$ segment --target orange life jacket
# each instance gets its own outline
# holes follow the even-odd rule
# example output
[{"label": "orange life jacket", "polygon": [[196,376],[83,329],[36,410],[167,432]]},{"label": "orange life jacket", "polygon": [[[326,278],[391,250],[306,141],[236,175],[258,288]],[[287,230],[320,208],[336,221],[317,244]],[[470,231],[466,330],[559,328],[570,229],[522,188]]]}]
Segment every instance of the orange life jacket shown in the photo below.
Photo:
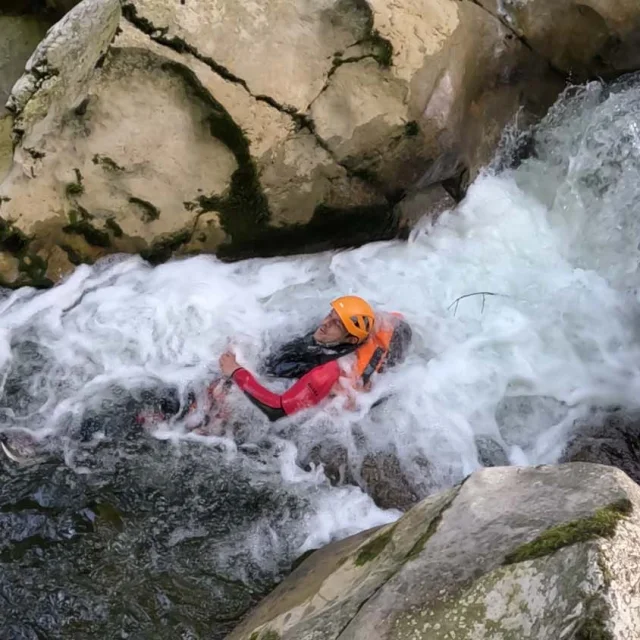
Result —
[{"label": "orange life jacket", "polygon": [[355,352],[355,362],[350,375],[352,388],[360,391],[369,389],[372,376],[383,368],[388,355],[391,341],[399,319],[403,319],[402,314],[394,312],[377,315],[374,328],[374,332]]}]

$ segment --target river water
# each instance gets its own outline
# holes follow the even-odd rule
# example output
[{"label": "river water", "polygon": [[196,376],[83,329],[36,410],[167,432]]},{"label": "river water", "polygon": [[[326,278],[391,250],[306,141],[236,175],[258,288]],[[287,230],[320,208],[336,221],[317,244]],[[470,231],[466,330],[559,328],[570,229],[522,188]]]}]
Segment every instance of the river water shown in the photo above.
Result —
[{"label": "river water", "polygon": [[[356,485],[331,486],[321,468],[302,463],[316,445],[331,442],[344,448],[355,467],[368,453],[392,452],[420,496],[454,484],[487,461],[479,442],[487,442],[513,465],[556,462],[575,428],[596,407],[638,408],[640,401],[640,319],[638,263],[640,254],[640,76],[630,76],[609,88],[597,83],[569,90],[534,131],[508,134],[494,163],[473,183],[463,203],[434,222],[425,219],[406,242],[375,243],[353,251],[225,264],[208,255],[152,267],[137,257],[112,257],[96,265],[81,267],[51,291],[3,291],[0,300],[0,429],[11,443],[29,441],[19,462],[3,458],[0,497],[0,638],[219,638],[289,570],[296,556],[328,542],[398,518],[400,511],[379,508]],[[325,314],[330,299],[341,294],[360,294],[378,308],[403,312],[413,329],[413,347],[406,362],[379,379],[373,392],[360,398],[356,411],[343,411],[338,401],[295,418],[270,425],[237,391],[231,397],[236,426],[218,436],[196,435],[180,419],[168,419],[151,435],[133,427],[132,418],[141,405],[170,387],[180,401],[216,375],[218,354],[230,345],[249,368],[257,369],[264,355],[292,336],[306,331]],[[384,395],[385,404],[371,408]]]}]

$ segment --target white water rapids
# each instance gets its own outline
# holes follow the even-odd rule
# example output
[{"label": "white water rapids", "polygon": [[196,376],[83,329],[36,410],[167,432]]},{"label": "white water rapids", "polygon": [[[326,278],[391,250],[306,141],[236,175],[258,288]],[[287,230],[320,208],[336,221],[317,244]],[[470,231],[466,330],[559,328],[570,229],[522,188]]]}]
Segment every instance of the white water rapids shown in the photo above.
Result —
[{"label": "white water rapids", "polygon": [[[433,224],[425,221],[407,242],[376,243],[351,251],[225,264],[208,255],[152,267],[137,257],[115,257],[78,269],[63,282],[45,293],[26,289],[6,293],[0,304],[0,380],[4,395],[0,416],[1,430],[27,429],[38,436],[64,435],[68,464],[75,465],[70,424],[107,399],[113,386],[135,389],[150,382],[199,389],[216,373],[219,354],[232,344],[241,362],[254,371],[266,353],[284,341],[307,330],[326,313],[330,299],[343,294],[359,294],[379,309],[401,311],[412,326],[414,339],[408,361],[378,379],[373,393],[361,397],[358,411],[342,412],[335,403],[272,425],[236,391],[234,405],[247,424],[242,447],[231,438],[189,435],[179,421],[162,425],[158,438],[199,440],[203,447],[219,446],[225,460],[258,477],[264,465],[276,470],[282,484],[309,500],[308,512],[290,533],[298,551],[397,518],[398,512],[380,510],[356,486],[331,487],[320,469],[304,471],[295,458],[327,439],[342,445],[356,458],[370,452],[395,450],[406,475],[426,493],[455,483],[481,465],[475,437],[487,435],[502,446],[512,464],[552,463],[558,459],[577,421],[595,407],[620,406],[634,408],[640,404],[640,319],[638,263],[640,255],[640,80],[631,78],[610,90],[595,82],[564,97],[535,131],[532,156],[516,168],[487,171],[471,187],[463,203]],[[266,437],[276,452],[263,466],[246,459],[245,450]],[[370,413],[372,403],[384,395],[392,398]],[[36,349],[19,349],[28,342]]]}]

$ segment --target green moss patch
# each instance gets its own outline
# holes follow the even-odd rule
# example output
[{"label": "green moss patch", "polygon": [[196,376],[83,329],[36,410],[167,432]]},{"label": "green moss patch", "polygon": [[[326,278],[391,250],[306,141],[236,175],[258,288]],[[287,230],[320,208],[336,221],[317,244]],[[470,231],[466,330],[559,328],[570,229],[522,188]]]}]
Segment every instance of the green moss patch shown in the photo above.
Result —
[{"label": "green moss patch", "polygon": [[76,177],[76,181],[68,183],[65,188],[65,193],[67,197],[72,198],[76,196],[81,195],[85,190],[83,183],[83,179],[80,171],[76,168],[74,170]]},{"label": "green moss patch", "polygon": [[375,559],[386,547],[392,538],[395,530],[395,525],[387,531],[377,536],[372,540],[363,546],[360,550],[354,561],[355,566],[361,566]]},{"label": "green moss patch", "polygon": [[11,222],[0,217],[0,250],[8,252],[18,260],[18,269],[21,274],[16,282],[4,285],[13,288],[26,285],[32,286],[36,288],[46,288],[52,286],[53,282],[46,277],[47,261],[29,250],[31,239]]},{"label": "green moss patch", "polygon": [[184,230],[164,237],[157,241],[149,248],[140,252],[141,257],[153,265],[160,264],[167,261],[178,248],[190,240],[192,234],[188,231]]},{"label": "green moss patch", "polygon": [[592,516],[553,527],[544,532],[534,540],[521,546],[505,557],[504,564],[511,564],[525,561],[549,555],[564,547],[587,541],[596,537],[612,537],[615,533],[618,522],[633,511],[631,501],[623,499],[599,510]]},{"label": "green moss patch", "polygon": [[15,255],[19,254],[26,249],[30,241],[28,237],[20,230],[15,227],[12,222],[7,221],[0,217],[0,249]]},{"label": "green moss patch", "polygon": [[51,286],[53,283],[45,277],[47,266],[47,261],[35,254],[24,254],[19,259],[19,270],[27,276],[30,282],[34,284],[34,286],[43,287]]},{"label": "green moss patch", "polygon": [[438,514],[430,523],[426,530],[418,539],[407,555],[405,560],[410,560],[420,555],[428,541],[436,532],[442,518],[442,514]]},{"label": "green moss patch", "polygon": [[393,59],[393,47],[390,41],[382,37],[378,31],[374,30],[368,40],[368,42],[372,47],[374,52],[373,55],[374,59],[383,67],[390,67]]},{"label": "green moss patch", "polygon": [[150,202],[140,198],[134,197],[129,197],[129,203],[136,205],[142,210],[143,214],[143,218],[144,222],[149,222],[157,220],[160,218],[160,210],[154,205]]},{"label": "green moss patch", "polygon": [[249,640],[280,640],[281,636],[276,632],[268,628],[264,633],[258,631],[254,632],[250,635]]},{"label": "green moss patch", "polygon": [[414,137],[418,135],[419,131],[419,126],[416,120],[410,121],[405,124],[405,135],[408,137]]},{"label": "green moss patch", "polygon": [[59,246],[66,253],[69,260],[73,265],[78,266],[86,262],[91,263],[92,261],[88,259],[86,261],[81,254],[69,245],[63,243]]},{"label": "green moss patch", "polygon": [[433,517],[426,530],[418,539],[406,556],[405,561],[413,559],[420,555],[430,538],[435,534],[446,511],[451,506],[459,491],[460,490],[454,492],[442,507],[435,517]]},{"label": "green moss patch", "polygon": [[[98,247],[107,248],[111,246],[111,238],[108,232],[104,230],[96,228],[92,223],[93,217],[85,208],[76,203],[76,208],[68,211],[69,224],[63,227],[64,232],[70,234],[80,235],[85,239],[88,244]],[[107,221],[106,226],[110,227]]]},{"label": "green moss patch", "polygon": [[108,218],[105,222],[105,227],[109,229],[113,233],[114,237],[119,238],[123,236],[123,230],[116,221],[115,218]]},{"label": "green moss patch", "polygon": [[75,234],[83,236],[87,243],[94,246],[106,248],[111,245],[111,238],[107,232],[96,228],[86,219],[82,219],[71,223],[63,227],[63,231],[70,234]]},{"label": "green moss patch", "polygon": [[84,192],[84,187],[81,183],[75,182],[71,182],[66,185],[65,190],[65,194],[69,197],[80,195]]},{"label": "green moss patch", "polygon": [[102,166],[106,170],[114,172],[119,172],[124,171],[124,168],[119,165],[113,160],[107,156],[97,154],[93,156],[92,161],[94,164]]}]

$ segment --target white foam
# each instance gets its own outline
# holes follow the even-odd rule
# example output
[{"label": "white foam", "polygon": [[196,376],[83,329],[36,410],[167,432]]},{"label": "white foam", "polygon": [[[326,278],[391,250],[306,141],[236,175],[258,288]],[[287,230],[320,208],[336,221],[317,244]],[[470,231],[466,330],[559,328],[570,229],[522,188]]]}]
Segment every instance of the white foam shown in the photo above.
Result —
[{"label": "white foam", "polygon": [[[55,361],[23,383],[45,389],[44,398],[13,418],[15,425],[53,432],[63,416],[80,412],[112,384],[136,387],[144,380],[159,380],[175,386],[203,385],[217,370],[218,355],[231,344],[243,364],[254,369],[274,345],[302,332],[325,313],[332,297],[355,292],[378,308],[403,312],[414,331],[414,348],[406,363],[380,380],[371,396],[362,397],[359,412],[345,413],[334,404],[273,427],[237,393],[237,410],[250,419],[255,440],[271,432],[288,441],[279,463],[284,484],[307,484],[315,506],[301,534],[307,547],[396,517],[375,508],[357,489],[314,490],[323,480],[298,468],[295,453],[330,438],[346,447],[355,458],[369,451],[395,450],[412,480],[430,490],[456,482],[480,465],[474,437],[487,434],[503,445],[513,464],[552,462],[560,455],[574,420],[595,404],[637,407],[640,400],[640,350],[638,342],[638,266],[640,234],[638,170],[640,153],[637,119],[640,90],[633,87],[607,98],[600,85],[591,85],[554,112],[538,136],[537,157],[515,170],[479,177],[458,209],[442,215],[436,225],[424,223],[407,242],[375,243],[353,251],[225,264],[207,255],[151,268],[137,257],[77,269],[66,281],[44,294],[21,289],[0,304],[0,366],[5,376],[12,359],[8,344],[28,331]],[[496,421],[496,411],[510,397],[532,397],[526,424],[516,404]],[[370,405],[384,394],[392,397],[383,407],[369,414]],[[535,399],[544,397],[564,410],[555,413]]]}]

